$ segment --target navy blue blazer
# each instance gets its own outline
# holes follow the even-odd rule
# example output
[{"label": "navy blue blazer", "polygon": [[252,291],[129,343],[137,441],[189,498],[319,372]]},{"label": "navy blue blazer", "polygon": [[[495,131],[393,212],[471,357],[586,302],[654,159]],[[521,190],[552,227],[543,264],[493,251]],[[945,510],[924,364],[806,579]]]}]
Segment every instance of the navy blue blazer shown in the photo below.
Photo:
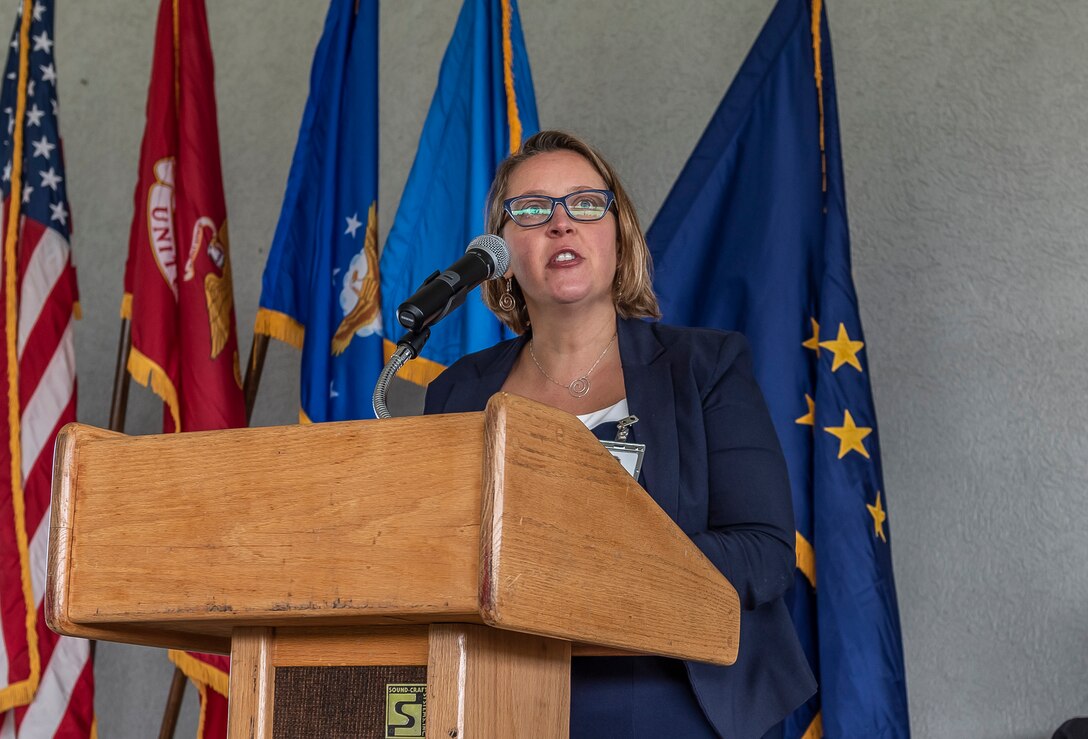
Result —
[{"label": "navy blue blazer", "polygon": [[[619,349],[629,411],[640,419],[633,429],[637,441],[647,445],[641,477],[648,492],[736,588],[742,607],[740,644],[737,662],[728,668],[690,661],[684,663],[697,699],[706,716],[721,736],[740,739],[759,737],[815,692],[816,685],[782,597],[793,582],[795,566],[795,532],[788,474],[777,436],[753,373],[747,342],[741,334],[620,319],[617,326]],[[425,414],[482,411],[488,399],[502,387],[528,337],[524,335],[460,359],[428,386]]]}]

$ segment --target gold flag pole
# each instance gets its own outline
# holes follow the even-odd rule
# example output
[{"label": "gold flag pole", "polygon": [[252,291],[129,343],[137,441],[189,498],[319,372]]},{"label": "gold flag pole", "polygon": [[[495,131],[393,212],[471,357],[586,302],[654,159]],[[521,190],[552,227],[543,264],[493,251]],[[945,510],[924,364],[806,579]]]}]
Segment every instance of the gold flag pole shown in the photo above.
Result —
[{"label": "gold flag pole", "polygon": [[111,402],[108,428],[112,431],[123,433],[127,411],[128,392],[131,376],[127,370],[128,359],[131,347],[131,319],[122,317],[121,322],[121,328]]},{"label": "gold flag pole", "polygon": [[247,426],[251,420],[257,394],[269,343],[269,336],[255,332],[252,340],[249,359],[243,384],[243,391]]}]

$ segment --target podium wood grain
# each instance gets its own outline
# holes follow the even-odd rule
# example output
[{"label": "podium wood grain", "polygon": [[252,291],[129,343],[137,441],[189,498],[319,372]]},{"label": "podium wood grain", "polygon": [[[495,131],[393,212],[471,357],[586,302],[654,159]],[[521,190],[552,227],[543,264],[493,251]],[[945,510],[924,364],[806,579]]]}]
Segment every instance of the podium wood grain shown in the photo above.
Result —
[{"label": "podium wood grain", "polygon": [[481,612],[490,626],[620,649],[728,664],[735,662],[739,641],[739,601],[735,589],[576,418],[515,396],[490,403],[486,412],[485,484],[481,537]]},{"label": "podium wood grain", "polygon": [[272,657],[274,629],[261,627],[243,627],[235,630],[232,639],[227,739],[272,739],[273,731],[272,721],[274,705],[274,667]]},{"label": "podium wood grain", "polygon": [[325,667],[371,665],[426,665],[428,658],[428,626],[371,626],[370,627],[282,628],[276,630],[272,659],[275,666]]},{"label": "podium wood grain", "polygon": [[[103,435],[97,429],[72,424],[60,435],[63,463],[55,480],[50,614],[58,629],[76,635],[101,636],[116,624],[160,634],[139,642],[166,643],[173,629],[219,637],[221,650],[235,625],[297,625],[308,621],[350,624],[479,620],[477,603],[478,549],[483,419],[481,414],[364,423],[343,423],[137,437]],[[442,464],[420,464],[419,459],[442,459]]]},{"label": "podium wood grain", "polygon": [[569,735],[570,675],[570,642],[471,625],[435,624],[430,627],[430,656],[428,666],[427,712],[427,737],[479,737],[483,739],[497,739],[501,737],[566,739]]}]

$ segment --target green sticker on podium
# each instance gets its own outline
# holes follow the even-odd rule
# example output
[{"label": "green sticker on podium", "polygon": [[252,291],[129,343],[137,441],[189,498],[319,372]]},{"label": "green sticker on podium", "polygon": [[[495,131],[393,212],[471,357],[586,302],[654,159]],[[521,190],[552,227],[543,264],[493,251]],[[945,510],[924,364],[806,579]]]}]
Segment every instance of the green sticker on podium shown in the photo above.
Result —
[{"label": "green sticker on podium", "polygon": [[426,683],[421,683],[386,684],[386,707],[385,720],[386,728],[385,739],[401,739],[406,737],[424,739],[426,732]]}]

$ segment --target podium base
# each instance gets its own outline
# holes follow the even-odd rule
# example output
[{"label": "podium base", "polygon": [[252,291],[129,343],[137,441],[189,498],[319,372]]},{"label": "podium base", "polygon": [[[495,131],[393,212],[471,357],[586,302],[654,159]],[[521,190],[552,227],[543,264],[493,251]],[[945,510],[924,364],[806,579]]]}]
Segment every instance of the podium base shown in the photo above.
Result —
[{"label": "podium base", "polygon": [[569,739],[569,724],[571,643],[469,624],[434,624],[430,626],[305,629],[238,628],[233,637],[228,738],[233,739],[424,739],[490,739]]}]

